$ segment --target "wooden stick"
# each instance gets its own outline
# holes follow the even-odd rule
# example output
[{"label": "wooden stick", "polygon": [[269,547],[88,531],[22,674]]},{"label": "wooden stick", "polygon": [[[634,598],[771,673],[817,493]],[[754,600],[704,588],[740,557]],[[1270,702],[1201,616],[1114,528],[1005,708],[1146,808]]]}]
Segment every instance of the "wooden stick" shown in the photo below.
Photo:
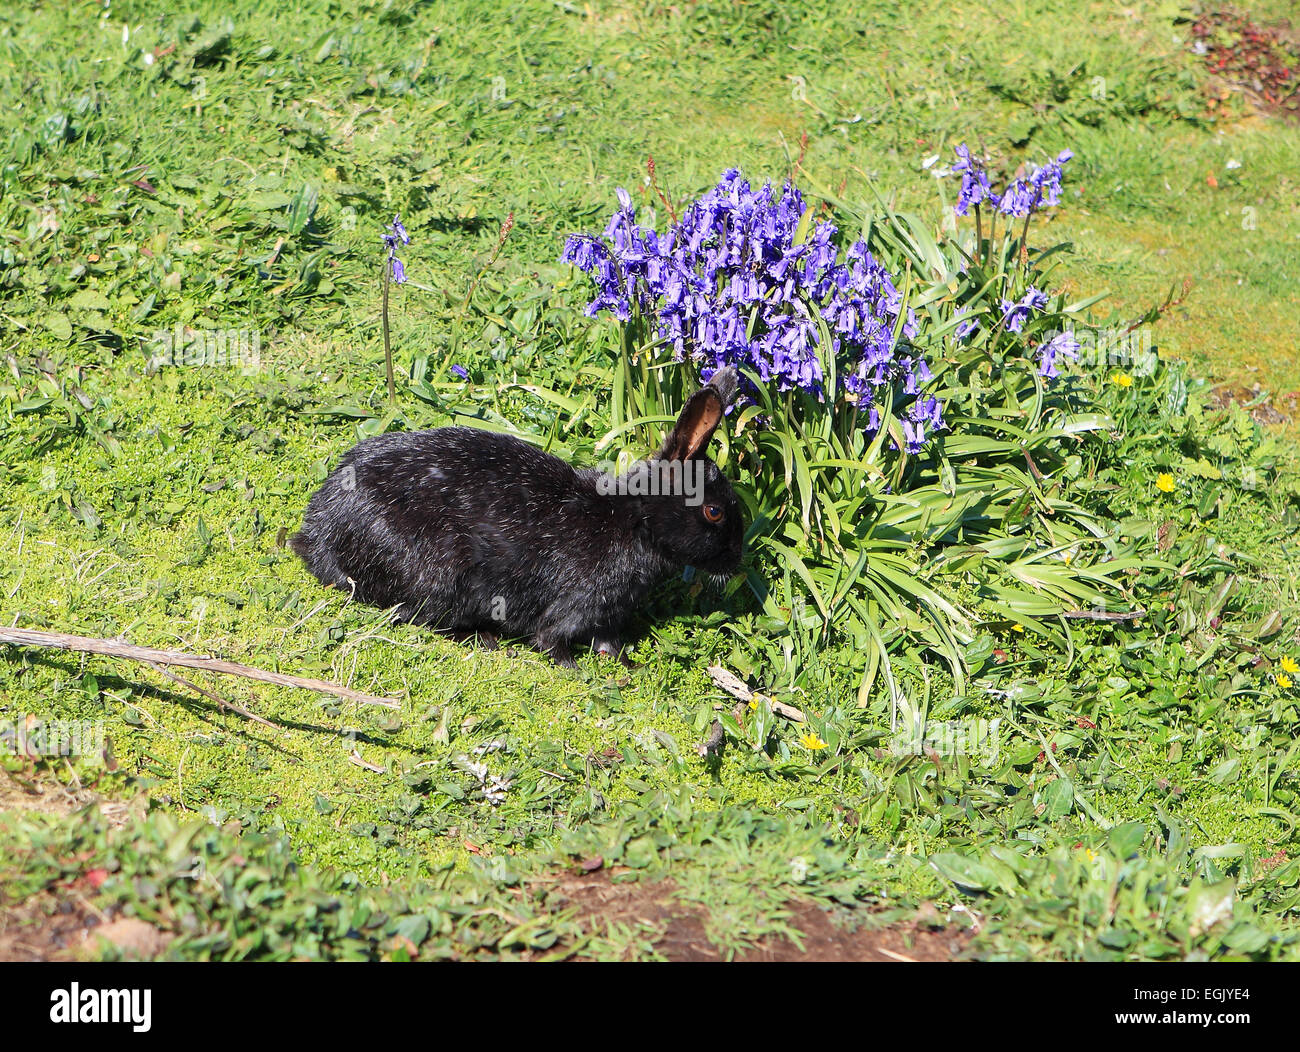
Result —
[{"label": "wooden stick", "polygon": [[910,963],[917,963],[915,959],[903,955],[882,947],[877,946],[873,948],[879,953],[899,962]]},{"label": "wooden stick", "polygon": [[355,765],[369,771],[376,773],[386,773],[386,768],[367,762],[359,755],[358,751],[354,749],[348,757],[349,761]]},{"label": "wooden stick", "polygon": [[202,695],[217,703],[221,710],[231,710],[251,721],[258,723],[271,729],[281,730],[276,724],[253,713],[211,691],[172,672],[165,666],[154,663],[149,664],[161,675]]},{"label": "wooden stick", "polygon": [[[756,692],[752,691],[736,676],[728,670],[720,666],[712,666],[707,670],[714,683],[722,690],[746,703],[756,696]],[[805,714],[797,708],[776,700],[766,695],[759,695],[768,699],[773,712],[799,723],[807,722]]]},{"label": "wooden stick", "polygon": [[697,753],[700,758],[707,758],[720,750],[725,740],[725,732],[720,720],[714,720],[709,737],[697,747]]},{"label": "wooden stick", "polygon": [[0,643],[57,649],[104,655],[157,665],[172,665],[232,675],[277,685],[300,688],[391,709],[400,709],[400,702],[371,695],[331,682],[270,671],[212,657],[136,646],[109,639],[77,636],[71,634],[12,628],[0,628]]}]

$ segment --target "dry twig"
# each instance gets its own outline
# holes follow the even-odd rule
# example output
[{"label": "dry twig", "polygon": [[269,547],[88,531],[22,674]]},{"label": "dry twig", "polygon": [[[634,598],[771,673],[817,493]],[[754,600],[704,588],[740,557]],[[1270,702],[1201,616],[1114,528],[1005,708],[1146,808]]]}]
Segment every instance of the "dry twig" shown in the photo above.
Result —
[{"label": "dry twig", "polygon": [[757,697],[766,698],[774,712],[798,723],[806,722],[806,716],[800,709],[751,690],[735,675],[721,666],[710,666],[707,671],[714,682],[720,689],[746,703]]},{"label": "dry twig", "polygon": [[140,647],[115,640],[16,628],[0,628],[0,643],[92,653],[142,662],[155,666],[178,666],[237,676],[262,682],[305,689],[362,703],[400,710],[400,702],[367,694],[339,684],[308,677],[302,677],[260,669],[221,659],[182,652]]},{"label": "dry twig", "polygon": [[165,677],[194,691],[216,702],[221,710],[228,709],[252,721],[272,729],[278,730],[282,729],[272,722],[254,714],[219,695],[172,672],[162,665],[150,662],[151,667]]}]

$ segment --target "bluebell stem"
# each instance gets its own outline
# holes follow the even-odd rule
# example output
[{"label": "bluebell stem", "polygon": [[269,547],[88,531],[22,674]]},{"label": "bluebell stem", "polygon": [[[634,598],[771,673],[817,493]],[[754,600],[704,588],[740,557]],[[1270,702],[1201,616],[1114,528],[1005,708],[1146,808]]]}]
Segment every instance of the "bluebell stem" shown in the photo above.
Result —
[{"label": "bluebell stem", "polygon": [[384,345],[387,383],[390,407],[396,404],[396,395],[389,322],[389,294],[390,280],[402,284],[407,280],[404,266],[397,254],[398,246],[410,244],[410,238],[398,215],[395,215],[388,231],[380,236],[388,251],[384,275],[382,301],[382,332]]}]

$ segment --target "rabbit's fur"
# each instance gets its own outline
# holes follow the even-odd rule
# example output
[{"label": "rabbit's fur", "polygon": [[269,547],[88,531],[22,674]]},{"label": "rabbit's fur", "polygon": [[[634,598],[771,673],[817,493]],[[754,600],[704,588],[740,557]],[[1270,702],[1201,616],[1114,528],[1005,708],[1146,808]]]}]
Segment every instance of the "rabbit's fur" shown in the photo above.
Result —
[{"label": "rabbit's fur", "polygon": [[315,576],[366,603],[399,610],[397,616],[458,635],[526,636],[560,664],[572,664],[571,645],[584,643],[603,653],[621,654],[621,629],[653,584],[687,565],[710,574],[730,575],[739,568],[744,527],[740,506],[729,482],[704,452],[737,388],[735,369],[724,369],[690,399],[658,454],[616,477],[594,469],[580,470],[511,436],[464,427],[379,435],[352,449],[310,500],[302,528],[289,542]]}]

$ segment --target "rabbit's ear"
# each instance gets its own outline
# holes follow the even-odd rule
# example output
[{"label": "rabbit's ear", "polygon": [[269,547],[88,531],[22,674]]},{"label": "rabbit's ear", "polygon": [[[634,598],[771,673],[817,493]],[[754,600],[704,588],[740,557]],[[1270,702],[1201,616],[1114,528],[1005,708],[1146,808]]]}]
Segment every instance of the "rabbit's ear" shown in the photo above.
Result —
[{"label": "rabbit's ear", "polygon": [[687,461],[701,456],[722,419],[724,404],[720,392],[711,385],[700,390],[689,399],[672,431],[668,436],[657,458],[666,461]]},{"label": "rabbit's ear", "polygon": [[730,365],[717,370],[709,381],[708,386],[717,391],[724,407],[729,406],[734,399],[739,385],[739,374],[735,367]]}]

